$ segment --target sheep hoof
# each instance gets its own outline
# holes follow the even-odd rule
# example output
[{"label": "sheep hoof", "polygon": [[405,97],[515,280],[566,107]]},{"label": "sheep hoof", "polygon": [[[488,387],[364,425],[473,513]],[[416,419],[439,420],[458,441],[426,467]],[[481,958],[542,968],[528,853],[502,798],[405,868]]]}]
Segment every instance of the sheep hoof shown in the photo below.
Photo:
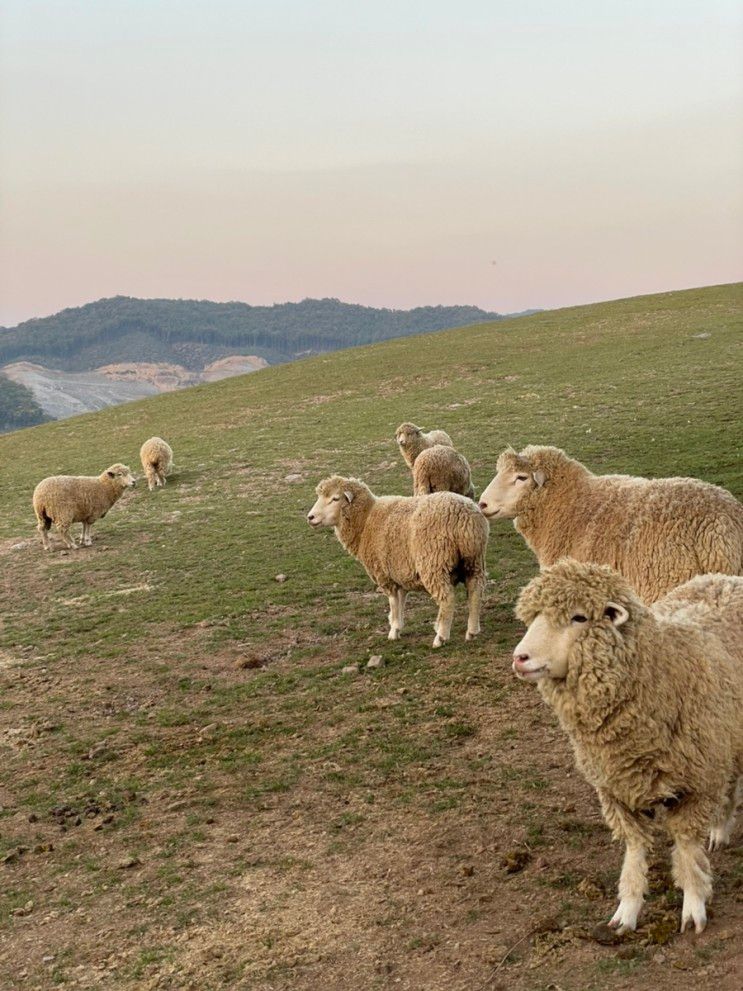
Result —
[{"label": "sheep hoof", "polygon": [[715,827],[710,832],[708,839],[707,848],[708,852],[713,852],[720,849],[729,843],[729,837],[723,827]]},{"label": "sheep hoof", "polygon": [[433,648],[438,648],[446,643],[446,639],[442,638],[438,633],[432,644]]},{"label": "sheep hoof", "polygon": [[706,926],[707,922],[705,903],[703,899],[697,896],[685,893],[682,909],[682,915],[680,932],[684,933],[688,925],[693,922],[697,934],[703,932]]},{"label": "sheep hoof", "polygon": [[635,931],[637,925],[637,921],[642,905],[642,899],[625,899],[620,901],[618,908],[614,915],[608,923],[608,927],[616,930],[619,936],[629,930]]},{"label": "sheep hoof", "polygon": [[399,631],[396,629],[390,629],[388,636],[388,640],[395,640],[399,639]]},{"label": "sheep hoof", "polygon": [[466,636],[466,641],[470,641],[476,638],[479,635],[480,631],[479,629],[474,631],[467,631]]}]

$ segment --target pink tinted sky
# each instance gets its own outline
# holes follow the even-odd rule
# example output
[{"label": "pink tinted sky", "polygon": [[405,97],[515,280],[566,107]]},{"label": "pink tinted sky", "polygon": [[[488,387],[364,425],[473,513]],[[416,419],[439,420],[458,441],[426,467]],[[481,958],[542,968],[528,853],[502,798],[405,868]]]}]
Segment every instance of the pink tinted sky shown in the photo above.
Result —
[{"label": "pink tinted sky", "polygon": [[731,0],[606,0],[601,5],[574,0],[496,0],[361,2],[278,0],[105,0],[7,0],[0,18],[0,220],[0,325],[116,294],[273,302],[319,295],[393,308],[435,303],[472,303],[501,312],[737,280],[743,259],[742,7]]}]

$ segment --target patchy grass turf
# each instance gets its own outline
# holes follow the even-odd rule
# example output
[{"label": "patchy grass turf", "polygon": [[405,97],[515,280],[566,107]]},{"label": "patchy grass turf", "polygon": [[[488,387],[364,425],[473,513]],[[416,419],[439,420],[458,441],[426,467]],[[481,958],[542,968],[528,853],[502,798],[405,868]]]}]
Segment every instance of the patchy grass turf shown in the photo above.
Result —
[{"label": "patchy grass turf", "polygon": [[[660,857],[642,930],[617,946],[598,943],[592,927],[611,914],[620,854],[610,843],[591,790],[576,776],[566,742],[532,688],[512,681],[507,658],[519,632],[510,612],[517,590],[535,571],[533,557],[507,522],[492,527],[483,638],[465,647],[461,599],[450,646],[431,651],[433,603],[415,595],[403,640],[385,640],[386,604],[330,533],[314,534],[303,521],[317,480],[332,471],[361,475],[378,493],[407,492],[411,483],[391,437],[402,419],[447,429],[471,462],[478,491],[491,479],[496,456],[506,444],[558,443],[596,471],[698,475],[741,494],[741,285],[636,298],[352,350],[0,437],[0,747],[0,871],[0,986],[13,988],[334,989],[473,989],[738,988],[743,865],[739,846],[715,857],[716,889],[711,926],[701,938],[675,936],[679,902]],[[45,473],[96,473],[115,460],[135,465],[140,443],[154,432],[167,437],[176,452],[176,472],[163,492],[132,492],[94,530],[94,548],[43,557],[34,529],[29,494]],[[382,652],[383,669],[348,677],[340,668]]]}]

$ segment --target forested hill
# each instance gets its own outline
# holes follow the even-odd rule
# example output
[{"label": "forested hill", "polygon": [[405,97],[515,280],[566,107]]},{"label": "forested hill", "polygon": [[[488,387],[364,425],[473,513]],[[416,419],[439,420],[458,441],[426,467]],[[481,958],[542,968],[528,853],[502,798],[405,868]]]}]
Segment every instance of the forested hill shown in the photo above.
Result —
[{"label": "forested hill", "polygon": [[267,306],[204,301],[132,298],[119,296],[64,310],[50,317],[26,321],[13,328],[0,328],[0,366],[17,361],[28,361],[69,371],[85,371],[111,362],[174,362],[195,370],[223,356],[236,353],[253,353],[273,363],[289,361],[307,351],[319,352],[499,319],[499,315],[471,306],[429,306],[407,310],[377,309],[328,298]]}]

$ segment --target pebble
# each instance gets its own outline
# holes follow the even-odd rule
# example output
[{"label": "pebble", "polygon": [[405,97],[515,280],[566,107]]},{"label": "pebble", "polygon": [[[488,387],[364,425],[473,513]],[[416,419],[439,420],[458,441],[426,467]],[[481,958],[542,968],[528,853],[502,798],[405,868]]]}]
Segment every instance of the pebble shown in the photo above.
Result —
[{"label": "pebble", "polygon": [[136,866],[140,865],[141,862],[139,858],[135,856],[128,856],[119,861],[116,865],[118,869],[129,869]]},{"label": "pebble", "polygon": [[384,666],[384,661],[382,655],[371,655],[367,663],[366,667],[370,669],[376,669],[380,668]]},{"label": "pebble", "polygon": [[351,664],[343,667],[340,673],[349,675],[352,674],[357,674],[359,671],[359,664]]},{"label": "pebble", "polygon": [[284,477],[285,481],[292,483],[300,482],[304,480],[303,475],[299,473],[291,473]]},{"label": "pebble", "polygon": [[287,577],[285,574],[281,573],[276,575],[274,580],[279,583],[283,583],[287,581]]}]

